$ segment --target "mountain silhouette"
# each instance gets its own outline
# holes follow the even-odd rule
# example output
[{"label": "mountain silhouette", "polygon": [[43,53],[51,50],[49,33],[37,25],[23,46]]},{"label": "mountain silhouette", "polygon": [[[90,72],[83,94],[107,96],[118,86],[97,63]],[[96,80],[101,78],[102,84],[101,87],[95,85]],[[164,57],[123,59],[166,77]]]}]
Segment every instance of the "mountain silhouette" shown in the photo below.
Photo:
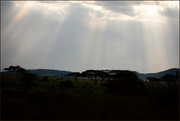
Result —
[{"label": "mountain silhouette", "polygon": [[[27,71],[26,69],[27,73],[31,73],[44,76],[57,76],[59,77],[69,74],[74,72],[68,71],[62,71],[50,69],[27,69]],[[4,71],[1,73],[5,73],[14,74],[13,72],[8,71]]]},{"label": "mountain silhouette", "polygon": [[[50,69],[27,69],[26,71],[29,73],[31,73],[44,76],[59,76],[59,77],[67,75],[74,72],[69,71],[64,71],[60,70],[62,71]],[[139,78],[145,81],[149,81],[145,78],[149,77],[153,77],[160,78],[166,74],[169,74],[176,75],[176,72],[180,73],[179,72],[179,68],[173,68],[163,71],[155,73],[140,73],[135,71],[135,72]],[[8,71],[4,71],[1,73],[8,73],[13,74],[13,72]],[[108,73],[109,72],[112,70],[103,70]]]},{"label": "mountain silhouette", "polygon": [[155,73],[142,73],[136,72],[139,78],[145,81],[149,81],[145,78],[149,77],[153,77],[160,78],[166,74],[169,74],[176,75],[176,72],[180,73],[179,72],[180,69],[178,68],[173,68],[163,71]]}]

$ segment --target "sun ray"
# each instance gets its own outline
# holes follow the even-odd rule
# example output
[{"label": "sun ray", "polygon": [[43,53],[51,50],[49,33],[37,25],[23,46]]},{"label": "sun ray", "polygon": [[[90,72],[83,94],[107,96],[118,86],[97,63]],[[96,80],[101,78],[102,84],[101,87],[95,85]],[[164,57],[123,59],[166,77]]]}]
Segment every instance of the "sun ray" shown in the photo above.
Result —
[{"label": "sun ray", "polygon": [[[128,69],[152,71],[160,69],[165,69],[171,66],[172,62],[177,63],[169,58],[178,54],[176,45],[177,41],[177,33],[174,31],[179,30],[175,26],[179,20],[176,15],[179,10],[179,5],[175,5],[180,2],[166,2],[162,1],[158,2],[135,2],[133,3],[129,2],[125,3],[121,2],[113,2],[108,4],[104,1],[100,3],[93,1],[62,1],[50,2],[46,1],[42,2],[34,1],[28,1],[22,2],[14,1],[14,15],[9,23],[5,22],[7,26],[4,26],[2,33],[3,42],[4,46],[3,55],[7,52],[11,62],[21,62],[30,64],[30,57],[33,58],[31,62],[35,63],[36,59],[34,56],[38,57],[36,64],[41,66],[45,66],[51,63],[53,67],[68,69],[78,70],[107,68],[112,69]],[[15,54],[9,54],[10,51],[4,47],[12,47],[13,53]],[[168,39],[172,39],[172,43],[168,42]],[[173,56],[170,55],[170,52],[174,52]],[[122,7],[123,3],[127,8]],[[169,15],[172,11],[174,15]],[[175,29],[172,30],[172,25]],[[173,50],[168,49],[173,47]],[[22,59],[28,62],[25,62],[20,59]],[[16,42],[13,45],[12,42]],[[42,46],[44,47],[38,50]]]},{"label": "sun ray", "polygon": [[22,6],[21,5],[17,4],[20,2],[16,3],[15,2],[15,7],[19,7],[20,6],[20,7],[19,11],[15,14],[13,18],[10,22],[6,28],[4,32],[4,34],[8,35],[9,33],[17,23],[21,20],[27,15],[28,11],[33,4],[30,2],[26,2],[26,4]]},{"label": "sun ray", "polygon": [[151,21],[151,23],[144,23],[145,31],[145,43],[147,54],[147,63],[149,70],[153,71],[154,69],[158,70],[158,68],[163,68],[165,69],[169,67],[169,64],[167,56],[166,48],[164,47],[164,43],[163,36],[162,36],[164,32],[162,28],[165,24],[162,20],[160,21]]}]

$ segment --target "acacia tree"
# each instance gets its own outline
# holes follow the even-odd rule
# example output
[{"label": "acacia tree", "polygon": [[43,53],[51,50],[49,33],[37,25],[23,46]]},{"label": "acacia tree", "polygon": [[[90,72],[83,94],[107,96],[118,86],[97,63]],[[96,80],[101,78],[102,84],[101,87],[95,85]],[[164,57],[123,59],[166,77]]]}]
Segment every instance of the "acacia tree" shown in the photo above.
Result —
[{"label": "acacia tree", "polygon": [[177,79],[178,81],[178,76],[177,75],[175,76],[171,74],[166,74],[162,77],[161,77],[166,83],[167,81],[168,86],[172,85],[172,82],[175,86]]},{"label": "acacia tree", "polygon": [[64,76],[73,77],[74,77],[74,78],[77,84],[78,78],[79,77],[81,77],[81,73],[77,72],[73,72],[75,73],[71,73]]},{"label": "acacia tree", "polygon": [[108,73],[102,71],[96,70],[89,70],[82,72],[82,74],[81,75],[89,78],[94,81],[95,87],[97,84],[98,80],[101,80],[101,84],[102,84],[104,80],[108,77]]},{"label": "acacia tree", "polygon": [[111,80],[107,80],[106,83],[106,88],[107,92],[119,94],[142,94],[146,91],[145,90],[144,82],[140,79],[138,77],[136,74],[136,73],[126,70],[124,71],[117,70],[113,70],[109,73],[111,73]]},{"label": "acacia tree", "polygon": [[24,91],[27,92],[28,90],[32,85],[32,81],[33,79],[38,80],[37,77],[37,75],[36,74],[28,73],[27,72],[25,69],[17,65],[18,66],[9,66],[9,68],[2,69],[5,70],[16,73],[17,74],[17,78],[19,81],[18,74],[21,74],[22,76],[20,80],[23,84],[24,86]]},{"label": "acacia tree", "polygon": [[162,79],[154,77],[147,77],[147,78],[152,84],[152,86],[153,88],[156,83],[159,87],[159,83],[163,80]]},{"label": "acacia tree", "polygon": [[110,76],[108,73],[102,71],[98,71],[100,72],[98,73],[101,78],[100,80],[101,80],[100,84],[102,85],[104,81],[105,80],[111,77]]},{"label": "acacia tree", "polygon": [[18,81],[19,79],[18,75],[19,73],[23,75],[26,73],[26,70],[23,68],[17,65],[18,66],[9,66],[9,68],[4,68],[3,70],[9,71],[15,73],[17,76]]}]

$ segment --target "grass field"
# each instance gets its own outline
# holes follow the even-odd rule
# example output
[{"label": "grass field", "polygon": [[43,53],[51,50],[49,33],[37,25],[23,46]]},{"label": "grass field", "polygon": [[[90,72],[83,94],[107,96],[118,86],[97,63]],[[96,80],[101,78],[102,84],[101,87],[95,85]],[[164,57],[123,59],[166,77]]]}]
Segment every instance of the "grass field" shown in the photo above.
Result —
[{"label": "grass field", "polygon": [[[48,81],[41,81],[33,80],[33,82],[28,90],[24,90],[24,84],[18,80],[16,75],[8,74],[1,73],[1,120],[9,120],[13,119],[18,120],[22,119],[24,120],[28,119],[35,120],[41,119],[42,120],[47,120],[49,119],[54,120],[73,119],[77,119],[110,120],[122,120],[126,119],[131,120],[135,119],[138,120],[142,119],[147,120],[179,120],[179,86],[177,85],[169,87],[165,84],[161,84],[152,88],[150,83],[146,82],[145,85],[146,89],[144,95],[134,95],[112,94],[107,92],[105,87],[100,86],[100,80],[97,85],[98,86],[94,86],[94,82],[92,80],[88,79],[79,78],[77,84],[74,78],[66,78],[64,77],[63,81],[70,80],[74,86],[73,88],[66,88],[62,91],[58,86],[59,82],[61,81],[59,77],[48,77]],[[39,76],[38,78],[43,78],[43,76]]]}]

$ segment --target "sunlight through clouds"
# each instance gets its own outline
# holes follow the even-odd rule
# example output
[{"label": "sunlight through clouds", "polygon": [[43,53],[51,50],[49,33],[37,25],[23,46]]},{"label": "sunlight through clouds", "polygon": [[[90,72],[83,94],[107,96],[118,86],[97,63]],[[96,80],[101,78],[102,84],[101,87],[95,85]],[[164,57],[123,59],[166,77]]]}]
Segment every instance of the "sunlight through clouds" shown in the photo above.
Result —
[{"label": "sunlight through clouds", "polygon": [[16,14],[8,25],[5,31],[3,32],[6,34],[8,34],[11,29],[14,29],[12,28],[16,25],[14,24],[18,24],[16,23],[19,22],[22,18],[23,20],[23,18],[27,13],[29,9],[33,4],[34,3],[29,2],[25,2],[24,6],[23,7],[17,3],[16,5],[15,3],[15,7],[22,7],[20,9]]},{"label": "sunlight through clouds", "polygon": [[119,69],[143,72],[155,72],[174,67],[179,67],[179,1],[99,1],[22,1],[1,1],[1,16],[2,20],[1,33],[2,36],[1,41],[2,46],[1,51],[2,56],[1,69],[10,65],[20,65],[26,68],[44,68],[75,71],[83,71],[89,69]]}]

